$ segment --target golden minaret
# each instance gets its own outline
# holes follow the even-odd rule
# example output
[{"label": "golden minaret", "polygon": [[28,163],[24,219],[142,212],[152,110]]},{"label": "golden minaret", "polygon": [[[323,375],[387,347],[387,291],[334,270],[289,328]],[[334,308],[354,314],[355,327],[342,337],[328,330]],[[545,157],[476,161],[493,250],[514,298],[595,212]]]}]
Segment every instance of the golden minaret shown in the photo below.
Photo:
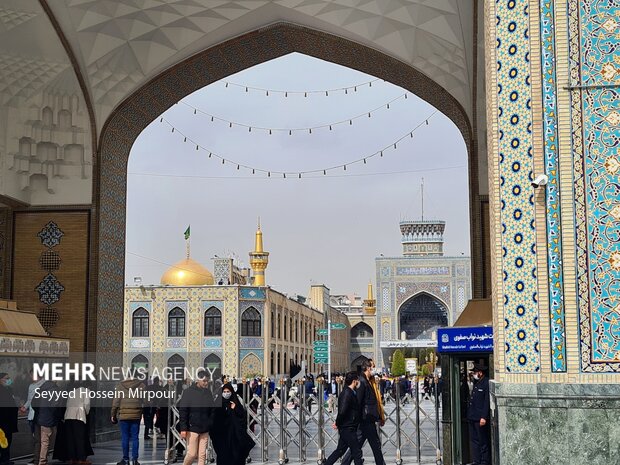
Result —
[{"label": "golden minaret", "polygon": [[373,290],[372,283],[368,282],[368,293],[367,297],[368,298],[363,301],[364,305],[364,313],[367,315],[375,315],[376,313],[376,301],[373,297]]},{"label": "golden minaret", "polygon": [[265,252],[263,248],[263,243],[262,232],[260,226],[260,220],[259,218],[258,226],[255,237],[255,250],[249,253],[250,259],[250,265],[253,271],[254,277],[254,285],[259,286],[265,286],[265,270],[268,265],[268,260],[269,252]]}]

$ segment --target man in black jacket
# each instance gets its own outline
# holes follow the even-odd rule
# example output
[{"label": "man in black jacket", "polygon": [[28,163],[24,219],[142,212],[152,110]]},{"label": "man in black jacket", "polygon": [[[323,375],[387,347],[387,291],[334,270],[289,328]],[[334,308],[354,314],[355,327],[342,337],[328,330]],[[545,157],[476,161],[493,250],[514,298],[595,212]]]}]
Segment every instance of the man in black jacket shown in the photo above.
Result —
[{"label": "man in black jacket", "polygon": [[203,377],[196,380],[197,381],[185,390],[179,402],[179,422],[181,435],[187,442],[187,450],[183,465],[190,465],[198,458],[198,465],[205,465],[209,434],[212,423],[214,400],[211,392],[208,388],[208,380],[205,372]]},{"label": "man in black jacket", "polygon": [[469,402],[467,414],[467,419],[469,423],[471,449],[473,464],[478,465],[490,465],[491,461],[490,450],[490,430],[489,426],[490,414],[490,406],[489,383],[488,377],[486,376],[487,368],[484,364],[475,364],[473,371],[474,378],[476,382],[473,388]]},{"label": "man in black jacket", "polygon": [[350,372],[346,376],[345,383],[346,387],[342,391],[338,399],[338,413],[334,427],[338,429],[339,433],[339,441],[336,449],[328,458],[323,465],[332,465],[350,448],[355,465],[361,465],[363,464],[361,447],[357,437],[357,431],[360,420],[360,413],[359,404],[357,398],[356,390],[359,385],[358,373]]},{"label": "man in black jacket", "polygon": [[[357,392],[357,396],[360,406],[360,423],[358,433],[358,440],[362,448],[366,441],[368,441],[372,450],[376,465],[386,465],[381,448],[381,442],[379,435],[378,426],[384,424],[384,418],[382,412],[383,405],[379,406],[380,401],[378,393],[378,389],[374,389],[373,385],[374,381],[372,372],[373,364],[372,360],[365,360],[362,364],[362,372],[359,377],[360,385]],[[340,465],[350,465],[351,461],[351,454],[346,454]]]}]

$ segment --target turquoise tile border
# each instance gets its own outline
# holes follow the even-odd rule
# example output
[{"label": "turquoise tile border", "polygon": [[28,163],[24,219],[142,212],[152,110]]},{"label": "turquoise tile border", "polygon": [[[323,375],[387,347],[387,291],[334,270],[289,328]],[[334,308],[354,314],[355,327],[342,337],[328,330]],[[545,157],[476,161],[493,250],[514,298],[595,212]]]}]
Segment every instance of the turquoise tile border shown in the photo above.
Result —
[{"label": "turquoise tile border", "polygon": [[565,311],[563,297],[564,291],[562,257],[561,218],[560,205],[557,114],[555,48],[554,5],[552,0],[542,0],[540,7],[542,75],[543,117],[545,170],[549,179],[545,190],[546,194],[546,218],[549,300],[549,312],[551,356],[551,372],[567,372]]}]

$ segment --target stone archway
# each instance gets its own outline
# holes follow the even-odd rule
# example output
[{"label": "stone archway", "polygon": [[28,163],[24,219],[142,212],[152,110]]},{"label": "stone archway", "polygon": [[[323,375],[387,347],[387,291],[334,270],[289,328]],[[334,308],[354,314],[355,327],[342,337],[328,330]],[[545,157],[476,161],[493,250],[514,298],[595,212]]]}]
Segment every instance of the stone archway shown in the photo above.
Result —
[{"label": "stone archway", "polygon": [[[131,147],[138,136],[149,123],[185,96],[207,85],[250,67],[293,52],[297,52],[335,63],[382,78],[417,95],[435,107],[454,122],[463,136],[469,155],[470,218],[473,269],[477,271],[482,262],[482,234],[473,229],[480,226],[476,220],[479,215],[478,153],[474,148],[471,124],[464,109],[451,94],[418,70],[381,52],[340,37],[296,25],[280,23],[251,32],[203,51],[161,73],[121,103],[110,116],[103,127],[95,163],[94,212],[92,254],[95,278],[91,283],[90,295],[97,295],[97,301],[89,310],[89,341],[96,341],[96,349],[100,351],[115,351],[120,344],[121,337],[117,329],[122,316],[117,312],[122,306],[124,279],[127,164]],[[483,272],[474,272],[474,282],[480,282]]]}]

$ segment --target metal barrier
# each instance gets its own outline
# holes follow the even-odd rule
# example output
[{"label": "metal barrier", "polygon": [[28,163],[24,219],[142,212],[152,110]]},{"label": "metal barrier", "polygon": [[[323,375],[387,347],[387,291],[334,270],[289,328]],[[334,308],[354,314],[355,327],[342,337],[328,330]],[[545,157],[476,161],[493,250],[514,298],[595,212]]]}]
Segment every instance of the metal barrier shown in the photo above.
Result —
[{"label": "metal barrier", "polygon": [[[312,393],[306,393],[304,384],[300,382],[290,389],[283,383],[273,394],[268,394],[268,383],[264,383],[260,395],[253,393],[248,383],[243,384],[241,400],[246,411],[248,433],[256,443],[252,456],[254,461],[267,462],[276,458],[279,465],[283,465],[292,460],[302,462],[315,462],[320,464],[335,447],[338,441],[338,433],[333,427],[337,414],[337,399],[326,393],[323,384],[319,382]],[[418,381],[412,381],[412,392],[402,392],[401,385],[397,380],[393,393],[388,393],[384,396],[385,424],[380,430],[383,453],[387,463],[403,464],[434,460],[437,465],[442,465],[440,406],[438,401],[439,395],[426,393],[423,398]],[[184,449],[187,445],[177,430],[178,418],[177,397],[169,406],[168,448],[164,460],[165,464],[176,461],[178,449]],[[214,462],[215,455],[209,440],[208,462]]]}]

